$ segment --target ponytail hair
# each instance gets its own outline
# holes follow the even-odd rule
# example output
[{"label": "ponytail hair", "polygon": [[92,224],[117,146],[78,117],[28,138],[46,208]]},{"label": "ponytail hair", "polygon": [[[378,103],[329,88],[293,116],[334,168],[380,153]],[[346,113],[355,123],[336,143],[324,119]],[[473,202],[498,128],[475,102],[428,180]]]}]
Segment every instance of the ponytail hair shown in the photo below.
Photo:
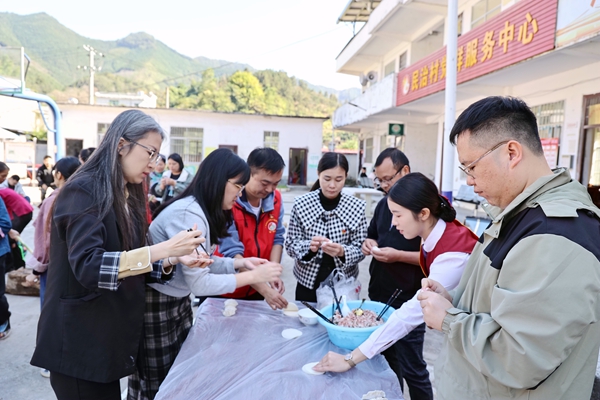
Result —
[{"label": "ponytail hair", "polygon": [[[326,170],[338,167],[341,167],[345,172],[346,178],[349,170],[349,166],[347,158],[343,154],[332,152],[328,152],[323,155],[318,164],[317,172],[319,174]],[[320,189],[320,182],[318,178],[309,191],[314,191]]]},{"label": "ponytail hair", "polygon": [[452,222],[456,217],[456,212],[446,197],[440,195],[434,182],[421,173],[409,173],[397,181],[391,189],[389,193],[389,198],[394,202],[405,208],[410,210],[415,218],[425,208],[429,209],[431,215],[437,219],[441,219],[446,222]]}]

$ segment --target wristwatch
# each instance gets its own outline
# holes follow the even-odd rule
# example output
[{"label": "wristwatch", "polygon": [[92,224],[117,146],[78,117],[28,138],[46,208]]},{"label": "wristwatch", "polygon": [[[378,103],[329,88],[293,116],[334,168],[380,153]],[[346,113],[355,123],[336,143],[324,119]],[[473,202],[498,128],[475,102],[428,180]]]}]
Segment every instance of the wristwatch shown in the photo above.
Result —
[{"label": "wristwatch", "polygon": [[344,358],[344,359],[350,366],[352,368],[356,366],[356,364],[353,360],[353,355],[351,351],[350,353],[346,354]]}]

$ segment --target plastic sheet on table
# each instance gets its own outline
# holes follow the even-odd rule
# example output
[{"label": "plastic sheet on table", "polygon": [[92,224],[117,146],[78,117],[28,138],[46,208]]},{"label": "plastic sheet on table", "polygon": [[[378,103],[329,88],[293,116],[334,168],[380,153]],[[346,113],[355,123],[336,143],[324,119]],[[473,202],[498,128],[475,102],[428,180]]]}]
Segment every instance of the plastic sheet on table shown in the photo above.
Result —
[{"label": "plastic sheet on table", "polygon": [[[237,313],[230,317],[223,317],[224,300],[208,298],[201,306],[194,325],[166,379],[161,386],[156,399],[287,399],[359,399],[368,392],[374,390],[383,390],[389,399],[403,399],[397,378],[383,357],[379,355],[342,374],[330,373],[315,376],[304,373],[301,367],[307,363],[319,361],[329,350],[344,354],[348,352],[330,343],[325,328],[320,325],[305,326],[296,318],[284,316],[281,311],[274,311],[263,301],[238,301]],[[302,336],[288,341],[280,334],[286,328],[294,328],[303,332]]]}]

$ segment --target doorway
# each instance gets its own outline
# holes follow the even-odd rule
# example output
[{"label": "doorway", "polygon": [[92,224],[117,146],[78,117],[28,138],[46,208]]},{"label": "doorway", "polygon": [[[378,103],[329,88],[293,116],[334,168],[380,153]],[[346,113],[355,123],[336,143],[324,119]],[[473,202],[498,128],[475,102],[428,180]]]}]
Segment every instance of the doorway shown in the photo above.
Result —
[{"label": "doorway", "polygon": [[238,153],[238,146],[236,145],[219,145],[219,148],[225,148],[230,149],[233,153],[237,155]]},{"label": "doorway", "polygon": [[581,171],[581,175],[580,182],[587,187],[589,193],[595,205],[600,207],[600,93],[594,95],[584,96],[584,114],[582,142],[583,146],[582,152]]},{"label": "doorway", "polygon": [[288,177],[288,185],[306,185],[307,163],[307,149],[297,148],[290,148],[289,153],[289,161],[288,166],[289,170]]},{"label": "doorway", "polygon": [[75,139],[66,139],[66,154],[67,156],[71,156],[78,157],[80,153],[83,148],[83,140]]}]

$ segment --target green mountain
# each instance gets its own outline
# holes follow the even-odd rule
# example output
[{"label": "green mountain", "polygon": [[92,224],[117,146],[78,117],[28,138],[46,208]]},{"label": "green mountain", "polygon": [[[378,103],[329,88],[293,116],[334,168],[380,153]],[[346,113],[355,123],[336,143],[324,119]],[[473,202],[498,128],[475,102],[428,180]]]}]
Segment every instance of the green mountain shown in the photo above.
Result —
[{"label": "green mountain", "polygon": [[[27,77],[27,86],[34,90],[61,98],[68,94],[83,94],[80,99],[85,101],[85,92],[88,82],[88,73],[77,67],[89,65],[88,53],[82,46],[88,44],[104,55],[96,58],[96,66],[102,68],[96,75],[96,90],[101,91],[153,91],[164,98],[164,87],[186,84],[199,80],[206,69],[213,69],[215,77],[230,76],[239,70],[256,71],[250,65],[201,57],[191,58],[180,54],[152,36],[143,32],[133,33],[124,38],[114,41],[106,41],[91,39],[80,35],[64,26],[54,18],[45,13],[22,15],[11,13],[0,13],[0,75],[18,76],[18,50],[10,50],[6,47],[24,47],[27,54],[32,60]],[[307,88],[328,95],[334,95],[343,101],[349,96],[353,97],[360,93],[357,88],[341,91],[304,82]]]},{"label": "green mountain", "polygon": [[[96,66],[102,67],[98,75],[97,90],[108,90],[116,88],[102,88],[104,83],[101,75],[107,75],[111,78],[128,85],[131,92],[137,89],[156,90],[169,84],[191,81],[194,77],[198,78],[204,69],[213,68],[217,76],[231,74],[240,69],[251,69],[249,65],[199,57],[194,59],[178,53],[152,36],[142,32],[131,34],[124,38],[114,41],[102,41],[84,37],[60,24],[56,19],[44,13],[28,15],[19,15],[11,13],[0,13],[0,61],[0,65],[5,67],[0,73],[18,74],[18,55],[16,50],[2,49],[2,47],[23,47],[32,61],[28,74],[28,87],[46,93],[56,90],[62,90],[70,86],[80,86],[87,81],[87,73],[77,67],[89,65],[88,53],[82,48],[85,43],[104,55],[96,58]],[[6,68],[11,63],[15,65],[16,71]]]}]

